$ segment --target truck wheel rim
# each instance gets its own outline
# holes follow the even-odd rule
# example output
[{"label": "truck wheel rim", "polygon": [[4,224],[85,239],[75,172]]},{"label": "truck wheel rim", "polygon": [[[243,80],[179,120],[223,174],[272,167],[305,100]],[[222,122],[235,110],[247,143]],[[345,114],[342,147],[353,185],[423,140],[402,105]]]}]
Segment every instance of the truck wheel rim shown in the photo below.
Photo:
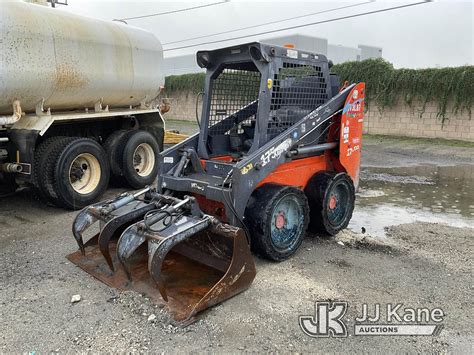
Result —
[{"label": "truck wheel rim", "polygon": [[343,183],[339,183],[332,188],[330,192],[327,207],[327,214],[329,222],[334,226],[338,226],[345,221],[348,211],[349,193],[349,189],[347,185]]},{"label": "truck wheel rim", "polygon": [[272,214],[271,233],[271,239],[273,244],[276,249],[283,250],[291,249],[296,244],[303,225],[303,221],[304,215],[303,208],[296,197],[293,195],[288,195],[281,198],[276,204]]},{"label": "truck wheel rim", "polygon": [[69,174],[69,181],[71,186],[74,190],[76,192],[83,195],[93,192],[99,185],[101,176],[101,169],[100,164],[97,158],[91,154],[87,153],[84,153],[77,156],[70,165]]},{"label": "truck wheel rim", "polygon": [[155,155],[153,150],[151,146],[146,143],[141,143],[135,150],[133,158],[133,164],[134,168],[138,175],[143,177],[147,176],[151,174],[154,168],[155,164]]}]

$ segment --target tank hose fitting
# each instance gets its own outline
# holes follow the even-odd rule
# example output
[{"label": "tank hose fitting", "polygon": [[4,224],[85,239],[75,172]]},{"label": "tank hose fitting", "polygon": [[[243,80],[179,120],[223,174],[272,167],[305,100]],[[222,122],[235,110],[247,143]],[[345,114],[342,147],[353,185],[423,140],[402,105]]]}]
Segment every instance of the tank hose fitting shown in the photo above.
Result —
[{"label": "tank hose fitting", "polygon": [[23,169],[22,165],[13,163],[3,163],[5,164],[0,164],[0,172],[11,173],[20,173],[24,170]]}]

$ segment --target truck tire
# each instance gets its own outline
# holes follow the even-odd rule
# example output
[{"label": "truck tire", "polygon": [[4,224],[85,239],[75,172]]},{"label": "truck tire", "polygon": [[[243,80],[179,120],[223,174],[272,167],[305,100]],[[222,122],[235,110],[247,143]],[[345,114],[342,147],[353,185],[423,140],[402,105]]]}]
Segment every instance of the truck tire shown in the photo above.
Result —
[{"label": "truck tire", "polygon": [[310,209],[310,221],[309,230],[313,232],[322,232],[330,235],[334,235],[347,227],[351,219],[355,204],[355,189],[352,180],[346,173],[321,172],[314,175],[309,181],[305,190],[305,193],[308,198]]},{"label": "truck tire", "polygon": [[266,184],[255,191],[251,198],[245,214],[245,222],[251,234],[251,245],[254,252],[274,261],[282,261],[287,259],[296,252],[301,245],[305,235],[309,220],[309,208],[306,196],[302,191],[294,187],[271,184]]},{"label": "truck tire", "polygon": [[119,185],[123,183],[122,161],[118,157],[119,145],[124,143],[123,139],[129,131],[127,130],[118,130],[109,135],[105,141],[103,145],[104,150],[106,151],[111,173],[111,181],[115,184]]},{"label": "truck tire", "polygon": [[[42,202],[48,202],[48,199],[41,185],[43,181],[44,172],[44,168],[43,168],[46,157],[45,151],[51,146],[51,144],[56,140],[51,138],[44,141],[38,145],[35,149],[33,167],[32,173],[33,195],[34,198]],[[53,138],[58,138],[57,136]]]},{"label": "truck tire", "polygon": [[69,138],[60,141],[51,157],[54,162],[54,182],[55,202],[59,205],[66,208],[75,210],[80,209],[96,201],[104,193],[108,186],[110,175],[110,169],[106,153],[99,143],[89,138]]},{"label": "truck tire", "polygon": [[117,157],[122,157],[122,174],[127,183],[133,188],[138,189],[153,183],[158,173],[158,156],[160,152],[159,146],[154,136],[149,132],[142,130],[136,130],[128,133],[121,139],[123,143],[119,145],[119,149]]},{"label": "truck tire", "polygon": [[56,196],[54,192],[54,165],[55,161],[52,157],[57,148],[55,147],[62,141],[67,140],[71,141],[71,138],[60,136],[56,136],[47,139],[38,145],[38,146],[35,150],[32,179],[34,194],[35,198],[44,203],[55,204]]}]

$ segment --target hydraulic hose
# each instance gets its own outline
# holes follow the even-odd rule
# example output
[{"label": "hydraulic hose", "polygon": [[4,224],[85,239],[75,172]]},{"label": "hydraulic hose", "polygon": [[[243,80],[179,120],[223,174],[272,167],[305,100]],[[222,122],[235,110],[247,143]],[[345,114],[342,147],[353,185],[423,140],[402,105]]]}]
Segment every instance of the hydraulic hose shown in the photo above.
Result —
[{"label": "hydraulic hose", "polygon": [[195,115],[196,121],[200,130],[201,126],[201,125],[199,117],[198,109],[199,97],[200,97],[204,95],[204,92],[199,92],[196,97],[195,110]]}]

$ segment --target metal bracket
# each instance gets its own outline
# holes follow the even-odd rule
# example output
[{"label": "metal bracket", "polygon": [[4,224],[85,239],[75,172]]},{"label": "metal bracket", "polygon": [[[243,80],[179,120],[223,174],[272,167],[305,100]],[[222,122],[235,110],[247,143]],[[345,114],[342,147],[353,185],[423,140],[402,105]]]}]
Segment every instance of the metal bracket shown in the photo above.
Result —
[{"label": "metal bracket", "polygon": [[160,113],[163,114],[169,112],[171,107],[170,99],[168,98],[163,98],[161,104],[159,106]]},{"label": "metal bracket", "polygon": [[103,101],[103,98],[99,98],[101,99],[94,104],[94,109],[96,113],[104,112],[108,112],[109,110],[109,106],[107,105],[104,110],[102,105]]},{"label": "metal bracket", "polygon": [[149,109],[150,107],[149,103],[148,105],[147,102],[148,96],[145,96],[140,102],[140,109]]},{"label": "metal bracket", "polygon": [[45,110],[44,112],[44,103],[45,99],[43,97],[36,105],[35,110],[36,116],[40,117],[43,116],[51,116],[51,110],[49,107],[46,112]]}]

